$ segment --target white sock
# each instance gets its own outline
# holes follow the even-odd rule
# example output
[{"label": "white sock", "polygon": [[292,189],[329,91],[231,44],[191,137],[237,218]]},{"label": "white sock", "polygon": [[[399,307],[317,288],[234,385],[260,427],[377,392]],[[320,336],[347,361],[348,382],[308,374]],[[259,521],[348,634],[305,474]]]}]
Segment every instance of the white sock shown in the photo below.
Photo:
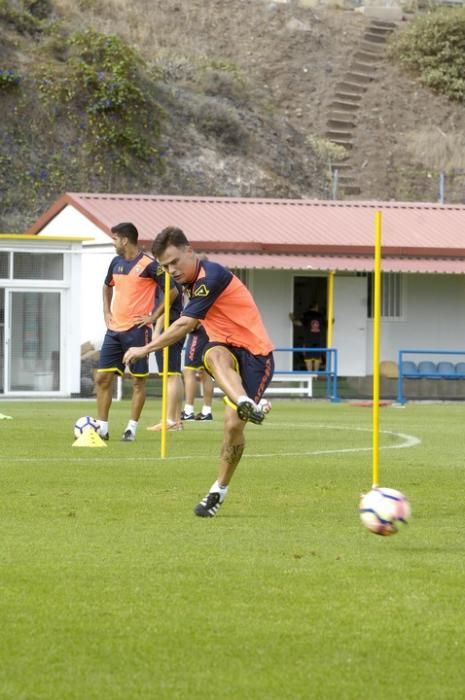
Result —
[{"label": "white sock", "polygon": [[251,402],[251,403],[255,405],[253,400],[249,397],[246,395],[242,395],[240,396],[239,396],[236,403],[237,405],[245,401]]},{"label": "white sock", "polygon": [[138,422],[138,421],[133,420],[129,420],[127,426],[126,430],[130,430],[135,436],[137,430]]},{"label": "white sock", "polygon": [[184,413],[188,415],[194,412],[194,406],[186,403],[184,407]]},{"label": "white sock", "polygon": [[228,486],[221,486],[217,480],[216,480],[210,489],[210,492],[215,492],[220,494],[220,501],[222,502],[224,499],[226,495],[228,490]]},{"label": "white sock", "polygon": [[202,411],[201,411],[203,415],[208,415],[212,413],[212,410],[210,406],[205,406],[205,404],[202,408]]},{"label": "white sock", "polygon": [[100,435],[105,435],[107,434],[109,429],[109,425],[108,421],[106,421],[98,420],[99,426],[99,431],[98,431]]},{"label": "white sock", "polygon": [[248,396],[244,395],[243,395],[238,398],[236,405],[239,405],[241,402],[246,401],[250,403],[254,406],[255,410],[261,410],[259,406],[253,399]]}]

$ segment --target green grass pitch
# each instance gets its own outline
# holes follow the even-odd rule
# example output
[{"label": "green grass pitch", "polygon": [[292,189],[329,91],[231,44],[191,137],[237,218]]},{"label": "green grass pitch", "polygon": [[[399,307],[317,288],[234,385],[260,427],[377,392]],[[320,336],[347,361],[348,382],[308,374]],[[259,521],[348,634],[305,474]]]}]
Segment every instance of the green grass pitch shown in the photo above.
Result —
[{"label": "green grass pitch", "polygon": [[465,406],[459,404],[388,407],[381,409],[380,484],[401,490],[409,497],[414,512],[409,526],[392,538],[379,538],[362,528],[358,514],[359,494],[371,486],[371,410],[338,403],[274,400],[273,411],[262,426],[248,426],[246,451],[226,500],[216,519],[196,519],[191,510],[214,480],[222,432],[222,407],[215,401],[215,422],[186,424],[184,432],[168,433],[168,458],[160,460],[160,436],[144,430],[161,415],[158,400],[147,401],[135,444],[119,442],[130,409],[127,401],[113,404],[107,449],[72,448],[74,419],[95,411],[93,402],[3,402],[0,411],[14,418],[0,421],[1,499],[0,596],[0,696],[2,700],[261,699],[461,699],[465,692],[465,528],[463,494]]}]

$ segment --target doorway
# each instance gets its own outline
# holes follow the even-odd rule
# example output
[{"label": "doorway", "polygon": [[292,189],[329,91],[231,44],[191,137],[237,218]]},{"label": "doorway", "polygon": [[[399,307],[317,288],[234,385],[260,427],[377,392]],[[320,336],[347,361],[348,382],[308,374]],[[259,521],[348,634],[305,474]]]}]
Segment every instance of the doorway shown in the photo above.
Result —
[{"label": "doorway", "polygon": [[2,289],[0,299],[0,335],[2,341],[0,351],[0,365],[2,369],[1,393],[20,392],[51,392],[60,390],[61,319],[61,291],[14,290]]},{"label": "doorway", "polygon": [[5,353],[4,349],[5,327],[5,292],[4,288],[0,287],[0,394],[4,393],[4,373]]},{"label": "doorway", "polygon": [[[312,303],[317,303],[325,319],[327,312],[327,277],[301,276],[295,276],[293,287],[293,314],[295,319],[299,319]],[[304,336],[302,327],[297,325],[293,325],[293,347],[304,347]],[[293,353],[293,370],[304,370],[306,369],[302,353]],[[322,346],[326,347],[326,340]]]}]

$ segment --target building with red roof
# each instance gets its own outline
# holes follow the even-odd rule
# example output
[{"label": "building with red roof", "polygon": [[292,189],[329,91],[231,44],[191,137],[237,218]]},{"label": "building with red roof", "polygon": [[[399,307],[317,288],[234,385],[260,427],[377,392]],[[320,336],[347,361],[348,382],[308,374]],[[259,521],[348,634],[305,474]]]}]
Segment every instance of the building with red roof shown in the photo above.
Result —
[{"label": "building with red roof", "polygon": [[[110,194],[68,193],[58,199],[26,232],[34,235],[92,237],[84,246],[81,318],[82,340],[102,338],[105,330],[100,309],[101,289],[107,265],[114,253],[109,229],[120,221],[132,221],[139,230],[141,245],[148,248],[158,232],[166,226],[175,225],[183,229],[196,251],[233,269],[245,281],[257,300],[272,338],[278,347],[292,347],[299,339],[288,315],[292,310],[297,316],[315,299],[323,309],[327,307],[327,279],[334,272],[334,313],[333,344],[338,350],[341,375],[363,376],[371,373],[372,322],[371,317],[371,291],[376,211],[382,212],[383,291],[381,360],[395,360],[400,347],[465,349],[465,285],[465,206],[422,203],[252,199]],[[278,368],[290,368],[290,354],[277,356]]]}]

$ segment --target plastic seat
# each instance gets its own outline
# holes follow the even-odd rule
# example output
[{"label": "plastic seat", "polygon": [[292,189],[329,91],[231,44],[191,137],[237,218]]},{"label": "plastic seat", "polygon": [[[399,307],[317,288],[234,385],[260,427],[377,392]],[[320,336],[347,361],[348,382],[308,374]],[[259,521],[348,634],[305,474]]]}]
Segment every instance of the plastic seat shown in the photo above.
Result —
[{"label": "plastic seat", "polygon": [[388,379],[397,379],[399,374],[397,364],[392,361],[382,361],[380,364],[380,375]]},{"label": "plastic seat", "polygon": [[433,375],[433,376],[438,374],[435,362],[429,361],[421,361],[418,365],[418,372],[422,375]]},{"label": "plastic seat", "polygon": [[463,362],[460,362],[456,363],[455,368],[455,374],[458,375],[463,375],[463,378],[465,378],[465,362],[461,361]]},{"label": "plastic seat", "polygon": [[451,375],[453,376],[447,377],[444,378],[452,378],[455,373],[455,367],[453,363],[448,361],[440,361],[437,366],[437,370],[438,374],[447,375]]},{"label": "plastic seat", "polygon": [[402,361],[402,374],[405,376],[417,375],[418,373],[417,365],[412,361]]}]

